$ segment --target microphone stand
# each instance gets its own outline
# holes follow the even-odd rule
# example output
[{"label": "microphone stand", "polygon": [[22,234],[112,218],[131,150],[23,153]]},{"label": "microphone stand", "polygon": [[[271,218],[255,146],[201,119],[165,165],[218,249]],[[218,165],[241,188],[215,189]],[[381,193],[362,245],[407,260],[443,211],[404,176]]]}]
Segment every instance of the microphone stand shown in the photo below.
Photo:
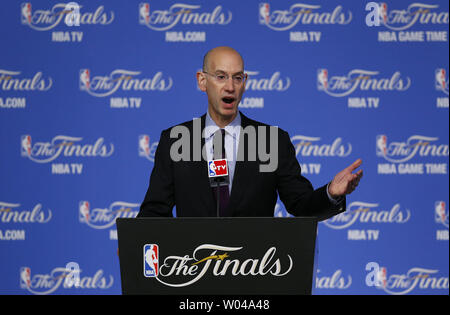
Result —
[{"label": "microphone stand", "polygon": [[219,187],[220,187],[219,183],[219,179],[216,179],[217,198],[216,199],[217,203],[216,205],[217,213],[217,217],[221,216],[220,215],[220,191]]},{"label": "microphone stand", "polygon": [[215,182],[215,185],[212,187],[216,187],[217,191],[216,202],[216,216],[219,217],[220,217],[220,186],[227,185],[227,178],[221,177],[217,177],[219,178],[215,178],[211,181]]},{"label": "microphone stand", "polygon": [[214,181],[216,184],[215,186],[217,190],[216,203],[216,213],[217,217],[220,217],[220,188],[218,187],[223,186],[219,184],[226,181],[226,179],[222,177],[217,177],[219,178],[215,178]]}]

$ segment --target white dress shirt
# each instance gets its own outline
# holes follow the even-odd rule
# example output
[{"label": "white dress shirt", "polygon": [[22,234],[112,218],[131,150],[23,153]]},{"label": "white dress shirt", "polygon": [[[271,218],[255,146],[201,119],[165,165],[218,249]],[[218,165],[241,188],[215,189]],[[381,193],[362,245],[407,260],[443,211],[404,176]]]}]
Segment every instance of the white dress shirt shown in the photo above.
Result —
[{"label": "white dress shirt", "polygon": [[[234,120],[224,128],[225,130],[225,152],[228,165],[229,177],[229,191],[231,195],[232,184],[234,176],[235,167],[236,163],[239,140],[241,125],[241,117],[239,111]],[[208,110],[207,112],[204,132],[205,142],[206,156],[208,160],[213,160],[213,137],[215,132],[220,129],[211,117]]]}]

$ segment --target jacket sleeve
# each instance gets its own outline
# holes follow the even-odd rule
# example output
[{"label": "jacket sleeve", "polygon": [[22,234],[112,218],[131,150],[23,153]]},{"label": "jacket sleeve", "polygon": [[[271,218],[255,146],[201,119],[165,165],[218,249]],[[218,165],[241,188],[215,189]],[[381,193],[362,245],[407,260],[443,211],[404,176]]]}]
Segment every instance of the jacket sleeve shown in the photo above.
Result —
[{"label": "jacket sleeve", "polygon": [[278,192],[281,200],[285,206],[286,210],[291,214],[297,216],[312,216],[317,217],[319,221],[325,220],[345,210],[346,202],[345,197],[339,204],[333,204],[328,197],[326,190],[327,184],[315,190],[309,180],[301,175],[301,168],[296,156],[294,147],[287,132],[279,129],[279,162],[277,170],[277,180]]},{"label": "jacket sleeve", "polygon": [[155,155],[154,166],[150,178],[149,186],[143,202],[142,203],[137,217],[172,217],[172,211],[175,203],[174,200],[174,188],[172,160],[170,157],[170,143],[169,130],[164,130],[161,134],[159,143]]}]

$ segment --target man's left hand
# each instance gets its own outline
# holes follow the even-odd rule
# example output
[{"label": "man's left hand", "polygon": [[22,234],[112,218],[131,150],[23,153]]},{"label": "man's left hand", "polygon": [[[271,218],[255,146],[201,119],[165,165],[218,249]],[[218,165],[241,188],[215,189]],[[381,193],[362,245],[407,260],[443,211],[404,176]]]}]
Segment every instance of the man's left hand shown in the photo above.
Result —
[{"label": "man's left hand", "polygon": [[337,199],[347,194],[351,193],[356,189],[363,174],[363,170],[359,170],[358,172],[354,173],[352,172],[355,170],[362,164],[362,160],[358,159],[352,164],[337,174],[331,182],[328,187],[328,192],[332,198]]}]

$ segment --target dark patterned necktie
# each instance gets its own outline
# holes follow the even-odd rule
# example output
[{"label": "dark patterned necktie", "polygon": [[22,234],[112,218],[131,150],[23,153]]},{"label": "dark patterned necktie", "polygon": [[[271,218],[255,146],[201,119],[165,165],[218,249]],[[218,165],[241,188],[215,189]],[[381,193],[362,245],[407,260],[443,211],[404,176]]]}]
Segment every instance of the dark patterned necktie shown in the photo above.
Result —
[{"label": "dark patterned necktie", "polygon": [[[228,184],[217,187],[212,187],[213,194],[215,203],[217,203],[217,189],[219,189],[220,200],[219,201],[219,217],[225,217],[230,215],[226,211],[229,201],[229,188]],[[220,129],[215,132],[213,140],[213,159],[226,159],[225,150],[225,129]],[[221,139],[218,138],[221,137]]]}]

